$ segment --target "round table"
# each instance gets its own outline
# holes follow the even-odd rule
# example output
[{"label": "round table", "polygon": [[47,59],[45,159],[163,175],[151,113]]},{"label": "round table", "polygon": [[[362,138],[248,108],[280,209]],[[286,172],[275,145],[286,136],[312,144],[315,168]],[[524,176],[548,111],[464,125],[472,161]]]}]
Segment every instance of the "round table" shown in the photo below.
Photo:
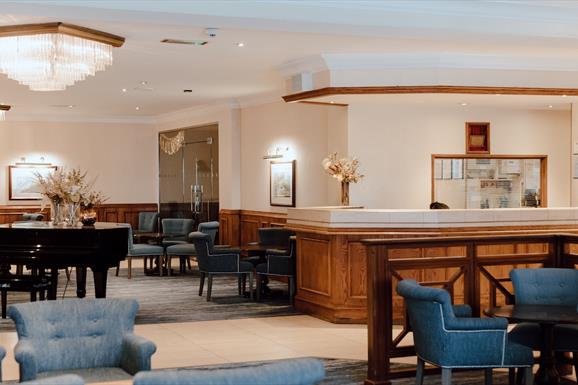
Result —
[{"label": "round table", "polygon": [[505,318],[512,322],[524,322],[539,323],[542,333],[542,348],[540,354],[539,369],[535,377],[535,385],[557,385],[560,381],[560,377],[556,368],[556,362],[553,349],[554,337],[554,326],[557,324],[578,324],[578,312],[576,306],[542,305],[507,305],[494,308],[484,311],[485,314],[492,317],[500,317]]}]

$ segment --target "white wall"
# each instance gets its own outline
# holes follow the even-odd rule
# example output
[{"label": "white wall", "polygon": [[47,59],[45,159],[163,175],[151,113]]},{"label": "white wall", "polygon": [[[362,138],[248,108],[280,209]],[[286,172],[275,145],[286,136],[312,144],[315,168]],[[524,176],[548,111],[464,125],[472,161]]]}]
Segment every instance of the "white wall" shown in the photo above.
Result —
[{"label": "white wall", "polygon": [[569,111],[518,110],[495,108],[447,107],[371,104],[350,104],[348,113],[349,129],[349,155],[359,157],[361,170],[366,176],[362,182],[351,186],[351,204],[374,208],[427,208],[430,202],[431,186],[431,153],[461,154],[465,152],[465,133],[464,122],[469,121],[487,121],[491,123],[491,153],[496,154],[548,154],[548,203],[549,207],[570,206],[570,153],[571,115]]},{"label": "white wall", "polygon": [[88,172],[89,177],[98,176],[95,187],[111,198],[106,203],[146,203],[157,202],[156,187],[157,183],[156,164],[156,137],[152,125],[134,124],[51,122],[24,122],[8,120],[0,123],[0,204],[22,205],[27,204],[38,205],[38,201],[8,201],[8,166],[22,161],[22,157],[26,157],[26,162],[40,162],[40,157],[44,157],[45,161],[68,168],[78,168]]},{"label": "white wall", "polygon": [[269,205],[269,161],[263,159],[263,155],[277,146],[284,147],[289,146],[289,152],[282,160],[296,160],[296,206],[310,206],[327,205],[327,188],[330,177],[324,173],[320,162],[328,152],[328,107],[306,104],[277,102],[241,109],[241,172],[242,176],[241,193],[241,208],[248,210],[256,210],[284,212],[287,208]]}]

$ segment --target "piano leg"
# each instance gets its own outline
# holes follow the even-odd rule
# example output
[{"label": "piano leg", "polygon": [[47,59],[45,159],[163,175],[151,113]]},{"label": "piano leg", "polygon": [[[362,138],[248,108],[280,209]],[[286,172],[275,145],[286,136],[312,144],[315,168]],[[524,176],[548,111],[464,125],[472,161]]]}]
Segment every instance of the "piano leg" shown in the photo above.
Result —
[{"label": "piano leg", "polygon": [[84,298],[86,295],[86,285],[87,267],[78,267],[78,266],[74,269],[76,269],[76,279],[77,289],[76,293],[78,298]]},{"label": "piano leg", "polygon": [[94,268],[96,267],[91,267],[93,274],[95,290],[95,298],[106,298],[106,289],[107,281],[108,267],[102,267]]},{"label": "piano leg", "polygon": [[49,301],[50,300],[56,300],[57,296],[58,278],[58,268],[51,267],[50,269],[51,281],[51,285],[47,296]]}]

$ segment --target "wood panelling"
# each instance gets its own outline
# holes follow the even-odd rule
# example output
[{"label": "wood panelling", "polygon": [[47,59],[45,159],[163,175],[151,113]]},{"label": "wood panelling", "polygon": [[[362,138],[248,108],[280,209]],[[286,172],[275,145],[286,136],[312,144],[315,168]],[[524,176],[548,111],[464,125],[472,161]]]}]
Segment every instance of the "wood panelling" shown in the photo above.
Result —
[{"label": "wood panelling", "polygon": [[[326,297],[330,297],[332,293],[331,274],[331,261],[329,249],[330,245],[329,240],[305,238],[299,238],[297,245],[297,286],[299,291],[312,293]],[[305,259],[307,268],[299,268]]]},{"label": "wood panelling", "polygon": [[[157,203],[143,203],[131,204],[103,204],[97,208],[97,220],[100,221],[124,223],[129,223],[134,227],[138,227],[138,213],[141,211],[157,211]],[[22,214],[40,212],[44,215],[44,220],[50,220],[50,209],[47,207],[42,210],[39,206],[0,206],[0,224],[9,223],[22,220]]]},{"label": "wood panelling", "polygon": [[220,243],[236,246],[245,245],[250,242],[258,241],[258,229],[262,227],[284,227],[286,223],[286,214],[282,213],[265,212],[259,211],[220,209],[219,218],[221,230],[221,234]]},{"label": "wood panelling", "polygon": [[308,99],[337,95],[379,94],[421,94],[426,93],[449,94],[497,94],[520,95],[555,95],[560,96],[565,95],[578,96],[578,89],[574,88],[553,88],[531,87],[502,87],[480,86],[465,86],[431,85],[421,86],[376,86],[354,87],[327,87],[283,96],[284,102],[311,101],[316,101]]}]

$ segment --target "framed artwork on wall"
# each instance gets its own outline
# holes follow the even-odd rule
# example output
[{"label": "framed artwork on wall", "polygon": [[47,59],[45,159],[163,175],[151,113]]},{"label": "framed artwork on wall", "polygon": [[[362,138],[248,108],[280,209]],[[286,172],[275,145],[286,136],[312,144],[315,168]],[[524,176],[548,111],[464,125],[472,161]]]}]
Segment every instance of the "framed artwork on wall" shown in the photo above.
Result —
[{"label": "framed artwork on wall", "polygon": [[295,207],[295,160],[291,161],[274,161],[270,162],[270,206],[280,206]]},{"label": "framed artwork on wall", "polygon": [[490,154],[490,122],[466,122],[466,154]]},{"label": "framed artwork on wall", "polygon": [[35,174],[38,173],[45,177],[56,170],[57,166],[46,164],[20,164],[13,166],[9,166],[9,185],[9,200],[41,200],[42,196],[38,191]]}]

